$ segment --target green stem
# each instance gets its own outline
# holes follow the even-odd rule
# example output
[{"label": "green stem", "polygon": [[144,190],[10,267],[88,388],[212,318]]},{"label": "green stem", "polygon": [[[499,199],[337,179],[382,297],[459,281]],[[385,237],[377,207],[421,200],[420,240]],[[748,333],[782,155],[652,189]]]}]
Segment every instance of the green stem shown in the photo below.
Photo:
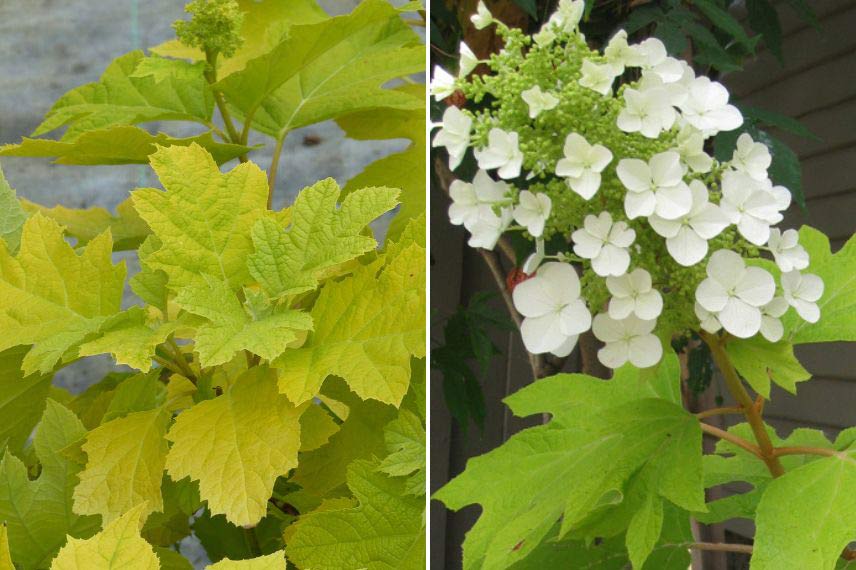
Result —
[{"label": "green stem", "polygon": [[161,366],[173,372],[180,375],[184,375],[182,371],[177,368],[172,362],[166,359],[156,355],[151,358]]},{"label": "green stem", "polygon": [[774,455],[778,457],[788,455],[815,455],[833,457],[841,455],[841,453],[835,450],[805,446],[796,446],[792,447],[778,447],[773,450]]},{"label": "green stem", "polygon": [[267,205],[268,209],[272,209],[278,165],[282,151],[283,145],[288,133],[286,132],[280,135],[276,142],[271,163],[269,170],[269,193]]},{"label": "green stem", "polygon": [[763,459],[760,448],[747,440],[704,422],[700,422],[700,425],[703,432],[729,442],[751,453],[760,459]]},{"label": "green stem", "polygon": [[707,333],[702,333],[701,337],[708,344],[713,359],[725,379],[726,385],[734,398],[740,405],[754,435],[761,453],[760,457],[764,462],[773,477],[778,477],[784,474],[785,470],[775,453],[771,439],[766,430],[760,411],[743,385],[725,349],[724,339]]},{"label": "green stem", "polygon": [[[241,136],[235,127],[222,92],[214,88],[217,81],[216,64],[218,53],[213,51],[206,51],[206,60],[208,64],[208,68],[205,72],[205,78],[211,86],[216,105],[223,119],[230,141],[235,144],[241,144]],[[238,159],[243,163],[248,161],[247,154],[241,154]]]},{"label": "green stem", "polygon": [[178,365],[181,370],[180,374],[185,376],[192,381],[194,381],[198,378],[196,376],[189,366],[180,348],[171,336],[167,341],[167,343],[171,348],[173,355],[174,362]]}]

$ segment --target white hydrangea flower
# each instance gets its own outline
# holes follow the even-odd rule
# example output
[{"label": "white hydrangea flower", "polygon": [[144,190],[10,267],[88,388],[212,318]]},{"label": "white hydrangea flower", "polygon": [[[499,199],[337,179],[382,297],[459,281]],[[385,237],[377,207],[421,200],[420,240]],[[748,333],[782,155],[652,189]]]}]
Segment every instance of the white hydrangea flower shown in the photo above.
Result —
[{"label": "white hydrangea flower", "polygon": [[473,224],[478,221],[480,214],[480,207],[485,205],[489,207],[507,200],[509,188],[506,183],[493,180],[485,171],[479,170],[471,183],[460,180],[453,181],[449,188],[449,192],[452,203],[449,208],[449,214],[450,222],[455,225],[463,225],[469,230]]},{"label": "white hydrangea flower", "polygon": [[592,329],[595,336],[606,344],[598,352],[598,358],[602,364],[610,368],[616,369],[628,362],[639,368],[648,368],[658,363],[662,356],[663,350],[661,341],[652,333],[656,325],[656,320],[644,320],[632,315],[622,320],[616,320],[605,314],[601,313],[594,318]]},{"label": "white hydrangea flower", "polygon": [[590,60],[584,60],[581,69],[581,77],[578,84],[599,93],[605,96],[611,93],[615,78],[621,74],[623,70],[620,66],[610,63],[598,64]]},{"label": "white hydrangea flower", "polygon": [[[780,212],[787,210],[791,203],[792,198],[791,192],[783,186],[779,185],[773,185],[772,181],[767,179],[760,183],[766,191],[773,196],[776,205],[776,209]],[[779,216],[779,221],[783,220],[783,216]]]},{"label": "white hydrangea flower", "polygon": [[694,127],[708,135],[723,131],[729,131],[738,128],[743,122],[743,117],[739,110],[732,105],[728,104],[729,94],[726,88],[718,82],[713,82],[707,77],[701,76],[694,79],[689,87],[687,99],[680,105],[683,118]]},{"label": "white hydrangea flower", "polygon": [[577,27],[582,18],[585,8],[585,4],[584,0],[559,0],[556,10],[549,19],[547,25],[553,25],[566,32],[573,32]]},{"label": "white hydrangea flower", "polygon": [[599,276],[620,276],[626,272],[630,263],[630,258],[628,249],[635,239],[635,231],[629,228],[626,222],[618,221],[614,223],[609,212],[601,212],[599,216],[587,215],[584,221],[584,227],[573,232],[574,251],[578,256],[591,260],[592,268]]},{"label": "white hydrangea flower", "polygon": [[799,233],[793,229],[789,229],[783,232],[777,228],[771,228],[770,235],[767,246],[772,254],[777,265],[784,272],[788,272],[794,270],[801,270],[807,268],[810,260],[807,252],[799,243]]},{"label": "white hydrangea flower", "polygon": [[639,132],[647,138],[657,138],[662,131],[670,129],[675,122],[677,116],[672,104],[673,94],[665,86],[648,88],[643,91],[630,88],[624,90],[624,107],[620,112],[617,118],[617,127],[626,132]]},{"label": "white hydrangea flower", "polygon": [[475,248],[482,248],[492,250],[496,245],[500,237],[508,228],[512,221],[512,213],[510,208],[505,207],[501,208],[499,214],[495,212],[493,207],[488,205],[479,205],[476,218],[465,227],[470,231],[471,236],[468,242],[469,246]]},{"label": "white hydrangea flower", "polygon": [[689,213],[692,207],[693,199],[691,191],[683,179],[684,171],[680,161],[680,155],[673,151],[667,151],[653,156],[648,163],[638,159],[623,159],[619,161],[616,171],[619,178],[628,191],[625,196],[624,204],[626,213],[630,219],[655,214],[664,219],[677,219]]},{"label": "white hydrangea flower", "polygon": [[784,329],[780,319],[788,309],[788,302],[782,297],[775,297],[768,303],[761,308],[762,316],[760,331],[763,337],[770,342],[776,343],[783,337]]},{"label": "white hydrangea flower", "polygon": [[559,99],[549,92],[543,92],[538,85],[522,92],[521,97],[527,104],[529,108],[529,118],[536,118],[541,112],[553,109],[558,105]]},{"label": "white hydrangea flower", "polygon": [[816,323],[820,317],[820,310],[816,302],[822,297],[824,290],[824,282],[819,276],[812,274],[803,274],[798,271],[795,270],[781,274],[781,281],[784,297],[788,304],[796,309],[801,318],[810,323]]},{"label": "white hydrangea flower", "polygon": [[523,155],[519,148],[518,136],[517,132],[507,132],[498,128],[492,128],[488,134],[488,146],[483,149],[476,149],[474,153],[480,168],[487,170],[496,169],[499,177],[505,179],[516,178],[520,173],[523,159]]},{"label": "white hydrangea flower", "polygon": [[543,233],[545,222],[549,217],[551,209],[551,200],[545,193],[533,193],[529,191],[522,191],[519,195],[519,204],[514,208],[513,215],[515,220],[520,224],[526,227],[530,234],[534,237],[540,237]]},{"label": "white hydrangea flower", "polygon": [[430,90],[436,101],[440,101],[450,96],[455,92],[456,88],[455,83],[457,79],[440,66],[435,66],[430,86]]},{"label": "white hydrangea flower", "polygon": [[767,172],[772,162],[772,157],[767,146],[759,142],[755,142],[748,133],[743,133],[737,138],[736,147],[731,160],[729,166],[734,169],[745,173],[757,181],[763,181],[767,180],[768,176]]},{"label": "white hydrangea flower", "polygon": [[567,356],[573,350],[579,335],[591,328],[591,314],[580,297],[580,282],[576,272],[569,263],[549,262],[540,267],[535,276],[520,283],[514,288],[513,295],[514,305],[524,318],[521,327],[522,338],[526,349],[533,354],[552,353],[560,357]]},{"label": "white hydrangea flower", "polygon": [[718,250],[712,254],[706,269],[708,278],[701,282],[696,291],[696,300],[703,309],[715,315],[726,331],[739,338],[748,338],[758,333],[761,327],[762,315],[761,308],[768,304],[773,298],[776,288],[772,275],[763,269],[756,267],[747,267],[743,259],[736,252],[729,250]]},{"label": "white hydrangea flower", "polygon": [[717,206],[708,201],[709,194],[707,189],[701,181],[693,180],[689,185],[692,197],[692,205],[690,211],[680,218],[673,220],[667,220],[655,214],[649,216],[648,221],[656,233],[665,238],[668,251],[675,261],[684,266],[692,266],[699,262],[708,254],[708,241],[721,233],[729,224],[729,219]]},{"label": "white hydrangea flower", "polygon": [[735,171],[728,171],[723,174],[722,181],[722,196],[720,207],[732,224],[736,224],[740,234],[751,243],[758,246],[764,245],[768,241],[770,234],[770,226],[782,220],[776,197],[762,185],[744,173]]},{"label": "white hydrangea flower", "polygon": [[697,317],[699,319],[701,328],[705,331],[712,334],[719,332],[723,328],[715,313],[709,312],[696,301],[694,304],[694,310]]},{"label": "white hydrangea flower", "polygon": [[663,307],[663,300],[660,292],[652,287],[652,279],[649,272],[641,268],[637,268],[631,272],[618,277],[610,276],[606,278],[606,285],[612,296],[608,306],[608,313],[613,319],[622,320],[634,313],[638,318],[645,320],[655,319],[661,314]]},{"label": "white hydrangea flower", "polygon": [[478,65],[480,61],[465,42],[461,42],[459,49],[459,67],[458,78],[464,78],[472,72]]},{"label": "white hydrangea flower", "polygon": [[432,147],[445,147],[449,155],[449,167],[452,171],[460,165],[470,144],[470,136],[473,122],[470,116],[455,106],[449,106],[444,113],[440,129],[435,136],[432,142]]},{"label": "white hydrangea flower", "polygon": [[521,267],[522,272],[528,275],[532,275],[538,269],[545,258],[545,243],[543,239],[536,239],[536,251],[529,256]]},{"label": "white hydrangea flower", "polygon": [[706,173],[710,171],[714,159],[704,151],[705,136],[697,129],[686,123],[680,130],[676,140],[677,146],[676,148],[681,157],[681,160],[693,171],[699,173]]},{"label": "white hydrangea flower", "polygon": [[601,144],[591,145],[584,137],[577,133],[571,133],[566,137],[563,150],[564,158],[559,160],[556,165],[556,174],[565,178],[570,188],[586,200],[591,199],[598,190],[601,183],[601,173],[612,160],[613,156],[610,150]]},{"label": "white hydrangea flower", "polygon": [[487,27],[493,23],[493,17],[491,13],[484,4],[483,0],[479,0],[476,13],[471,15],[470,19],[476,29],[481,30]]},{"label": "white hydrangea flower", "polygon": [[684,69],[679,60],[668,56],[667,50],[661,40],[652,37],[645,40],[639,44],[638,49],[643,57],[642,68],[655,74],[665,83],[671,83],[679,81],[682,77],[684,73]]},{"label": "white hydrangea flower", "polygon": [[646,55],[635,45],[629,45],[627,41],[628,36],[626,31],[622,29],[617,32],[610,40],[603,53],[609,62],[620,67],[623,74],[624,67],[640,67],[646,62]]},{"label": "white hydrangea flower", "polygon": [[556,34],[551,30],[547,28],[543,28],[542,30],[537,33],[533,35],[533,39],[538,46],[544,47],[548,46],[553,43],[556,38]]}]

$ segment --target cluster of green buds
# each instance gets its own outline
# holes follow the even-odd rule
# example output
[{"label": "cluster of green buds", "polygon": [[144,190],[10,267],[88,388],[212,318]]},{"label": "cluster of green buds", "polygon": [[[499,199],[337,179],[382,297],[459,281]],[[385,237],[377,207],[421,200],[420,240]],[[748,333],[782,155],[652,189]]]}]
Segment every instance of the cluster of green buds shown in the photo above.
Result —
[{"label": "cluster of green buds", "polygon": [[185,45],[199,48],[207,54],[217,54],[230,58],[242,44],[243,40],[240,32],[244,16],[236,0],[193,0],[186,5],[185,11],[193,16],[190,21],[182,20],[175,22],[173,26],[179,40]]}]

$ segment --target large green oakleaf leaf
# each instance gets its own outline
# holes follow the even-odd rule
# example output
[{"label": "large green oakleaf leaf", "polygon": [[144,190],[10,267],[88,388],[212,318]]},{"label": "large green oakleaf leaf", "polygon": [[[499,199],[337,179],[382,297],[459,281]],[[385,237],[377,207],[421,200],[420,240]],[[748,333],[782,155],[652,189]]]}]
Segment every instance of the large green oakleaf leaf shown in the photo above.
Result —
[{"label": "large green oakleaf leaf", "polygon": [[18,347],[0,352],[0,416],[3,420],[0,424],[0,445],[5,445],[15,453],[19,453],[42,415],[51,382],[51,376],[38,374],[25,377],[21,369],[22,361],[27,351],[26,347]]},{"label": "large green oakleaf leaf", "polygon": [[16,193],[9,185],[1,168],[0,171],[0,239],[5,240],[9,250],[15,253],[20,243],[20,238],[23,226],[27,216],[16,197]]}]

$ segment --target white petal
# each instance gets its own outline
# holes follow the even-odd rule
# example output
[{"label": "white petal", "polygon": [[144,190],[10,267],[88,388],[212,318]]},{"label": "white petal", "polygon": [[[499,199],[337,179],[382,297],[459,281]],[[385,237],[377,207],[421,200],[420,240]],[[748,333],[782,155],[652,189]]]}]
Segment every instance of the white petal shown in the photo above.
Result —
[{"label": "white petal", "polygon": [[578,338],[575,334],[567,337],[563,343],[558,347],[550,351],[554,355],[561,358],[568,356],[572,352],[576,345]]},{"label": "white petal", "polygon": [[552,313],[541,317],[525,318],[521,326],[521,335],[525,346],[528,351],[534,354],[539,354],[549,352],[561,346],[566,340],[566,335],[562,334],[559,325],[560,320],[558,314]]},{"label": "white petal", "polygon": [[727,291],[719,282],[712,278],[709,278],[702,281],[696,289],[696,299],[701,307],[710,312],[718,312],[724,309],[730,297]]},{"label": "white petal", "polygon": [[593,146],[590,154],[592,171],[600,172],[613,160],[613,153],[607,148],[599,144]]},{"label": "white petal", "polygon": [[571,336],[578,335],[587,331],[591,328],[592,320],[591,314],[582,299],[565,306],[560,313],[560,329],[562,333]]},{"label": "white petal", "polygon": [[681,265],[688,267],[694,265],[703,259],[707,255],[708,249],[708,244],[706,240],[702,238],[691,228],[684,225],[674,237],[667,239],[667,248],[672,257]]},{"label": "white petal", "polygon": [[636,301],[630,297],[614,297],[610,299],[608,307],[608,313],[611,318],[618,320],[625,319],[633,312],[636,307]]},{"label": "white petal", "polygon": [[802,319],[810,323],[816,323],[820,317],[820,310],[817,304],[800,299],[795,299],[793,305]]},{"label": "white petal", "polygon": [[812,274],[803,274],[800,286],[800,298],[810,302],[818,301],[822,297],[824,290],[824,282],[819,276]]},{"label": "white petal", "polygon": [[628,269],[630,262],[630,256],[626,249],[615,246],[611,244],[605,244],[598,255],[591,261],[592,267],[596,274],[603,276],[611,275],[616,276],[624,274]]},{"label": "white petal", "polygon": [[652,187],[652,174],[648,164],[641,160],[637,159],[621,159],[617,165],[616,172],[623,185],[629,190],[633,192],[646,192]]},{"label": "white petal", "polygon": [[624,203],[625,212],[630,220],[646,216],[653,214],[657,205],[657,200],[654,192],[650,191],[644,192],[629,192],[625,194]]},{"label": "white petal", "polygon": [[683,173],[683,169],[680,162],[680,156],[677,152],[671,151],[667,151],[653,156],[649,162],[653,181],[656,186],[661,187],[669,187],[678,185],[682,181]]},{"label": "white petal", "polygon": [[685,183],[682,182],[675,186],[659,188],[656,192],[656,202],[655,213],[659,216],[666,219],[676,219],[689,213],[692,207],[692,195],[690,189]]},{"label": "white petal", "polygon": [[662,356],[663,350],[661,341],[654,334],[649,334],[632,338],[629,343],[629,361],[635,366],[639,368],[647,368],[658,363]]},{"label": "white petal", "polygon": [[556,307],[559,302],[555,290],[547,280],[536,276],[517,284],[512,294],[515,307],[524,317],[537,317],[556,312]]},{"label": "white petal", "polygon": [[760,330],[763,337],[770,342],[776,343],[782,338],[784,331],[783,325],[779,319],[769,316],[764,315],[762,318]]},{"label": "white petal", "polygon": [[667,220],[656,215],[657,214],[653,214],[648,217],[648,222],[657,234],[663,237],[668,238],[674,237],[683,226],[682,221],[678,220]]},{"label": "white petal", "polygon": [[621,297],[631,297],[636,290],[631,279],[631,274],[627,274],[615,277],[611,276],[605,279],[608,291],[614,296]]},{"label": "white petal", "polygon": [[584,229],[579,229],[572,233],[572,239],[574,242],[573,250],[576,255],[588,259],[596,257],[600,252],[603,245],[603,241],[593,236]]},{"label": "white petal", "polygon": [[601,363],[609,368],[616,369],[624,365],[629,359],[629,344],[625,341],[614,342],[608,343],[598,351],[598,358]]},{"label": "white petal", "polygon": [[772,300],[775,293],[775,282],[771,274],[765,270],[758,267],[747,267],[740,282],[736,286],[735,293],[738,297],[747,303],[756,307],[760,307],[767,304]]},{"label": "white petal", "polygon": [[663,305],[663,299],[659,292],[655,290],[651,290],[638,296],[636,300],[635,314],[641,319],[646,320],[651,320],[655,319],[662,313]]},{"label": "white petal", "polygon": [[719,312],[718,317],[724,329],[733,335],[739,338],[748,338],[758,333],[761,325],[761,313],[759,309],[748,304],[736,298],[730,298],[723,310]]},{"label": "white petal", "polygon": [[742,277],[745,267],[745,263],[738,253],[729,250],[724,249],[716,251],[712,254],[706,269],[708,276],[718,281],[728,288],[737,284]]},{"label": "white petal", "polygon": [[741,218],[738,224],[738,232],[752,244],[759,246],[764,245],[768,241],[770,227],[768,223],[758,219],[750,215],[744,214]]},{"label": "white petal", "polygon": [[729,225],[729,221],[720,208],[713,204],[707,203],[698,210],[689,220],[690,225],[699,236],[705,239],[712,239],[718,235]]},{"label": "white petal", "polygon": [[584,170],[580,176],[568,179],[569,187],[582,197],[587,200],[591,199],[599,189],[601,182],[601,177],[600,173],[589,170]]},{"label": "white petal", "polygon": [[618,221],[611,228],[607,241],[612,244],[619,247],[626,248],[630,246],[635,239],[635,231],[627,226],[626,222]]},{"label": "white petal", "polygon": [[607,314],[600,313],[594,317],[592,327],[593,334],[600,340],[607,343],[615,342],[623,338],[625,334],[625,329],[621,321],[610,318]]}]

